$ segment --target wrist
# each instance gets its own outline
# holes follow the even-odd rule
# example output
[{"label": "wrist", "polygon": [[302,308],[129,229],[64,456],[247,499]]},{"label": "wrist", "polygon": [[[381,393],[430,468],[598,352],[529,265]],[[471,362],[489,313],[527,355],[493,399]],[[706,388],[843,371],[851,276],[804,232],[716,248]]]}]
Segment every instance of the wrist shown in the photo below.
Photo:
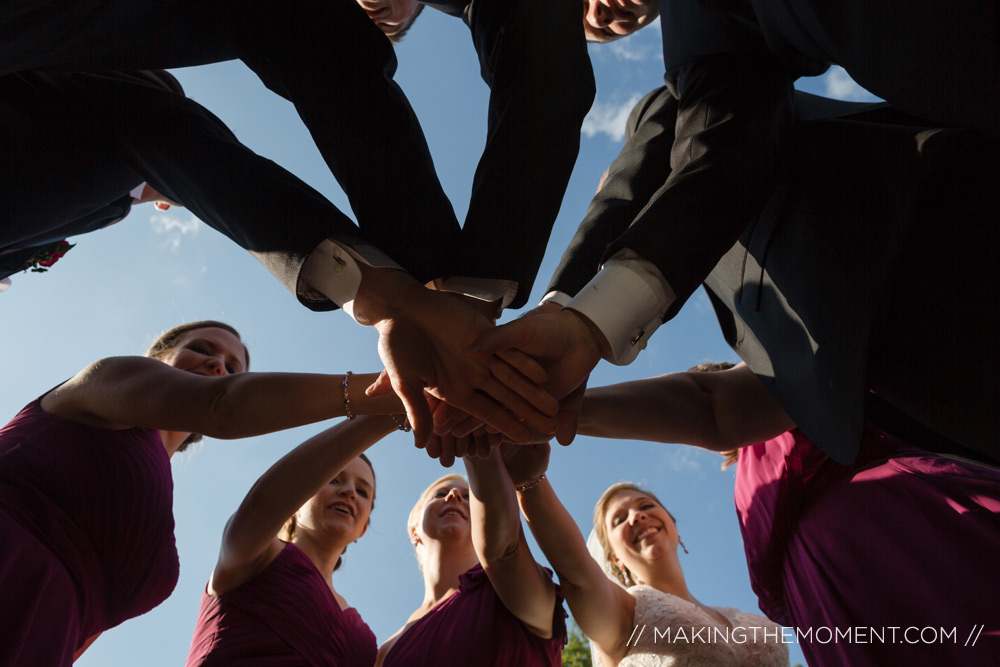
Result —
[{"label": "wrist", "polygon": [[612,348],[607,338],[597,325],[584,314],[569,307],[561,309],[560,314],[566,313],[567,321],[572,321],[580,339],[595,358],[599,359],[610,353]]},{"label": "wrist", "polygon": [[361,266],[362,279],[353,304],[354,317],[361,325],[378,327],[381,323],[397,318],[405,311],[413,296],[424,289],[414,278],[402,270],[393,268]]},{"label": "wrist", "polygon": [[532,491],[538,487],[546,477],[545,473],[543,473],[533,480],[520,485],[515,486],[515,490],[520,494]]}]

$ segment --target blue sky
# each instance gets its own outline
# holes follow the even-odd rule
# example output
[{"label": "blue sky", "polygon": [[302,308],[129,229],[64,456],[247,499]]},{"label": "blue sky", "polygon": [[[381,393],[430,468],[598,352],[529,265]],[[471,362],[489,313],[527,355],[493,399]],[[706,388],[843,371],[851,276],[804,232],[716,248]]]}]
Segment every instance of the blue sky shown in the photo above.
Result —
[{"label": "blue sky", "polygon": [[[379,370],[375,331],[360,327],[342,313],[313,313],[304,308],[255,260],[182,208],[162,213],[145,204],[118,225],[75,240],[79,245],[47,274],[16,274],[11,289],[0,295],[0,368],[6,381],[0,394],[0,413],[6,421],[31,400],[100,357],[141,353],[157,334],[180,322],[209,318],[224,320],[242,330],[257,370],[343,373]],[[554,450],[549,478],[580,526],[588,532],[593,504],[606,486],[625,479],[650,486],[672,510],[690,554],[681,558],[692,594],[707,604],[757,610],[749,584],[732,498],[734,471],[719,472],[719,456],[688,447],[579,438],[571,447]],[[317,425],[240,441],[211,440],[174,459],[176,537],[181,560],[181,579],[172,597],[153,612],[106,633],[77,664],[175,666],[185,660],[203,588],[217,556],[222,527],[257,477],[286,451],[325,426]],[[467,207],[472,177],[485,140],[487,93],[467,29],[460,21],[431,10],[424,12],[397,51],[400,63],[396,77],[422,121],[440,178],[461,219]],[[405,531],[406,515],[422,489],[445,471],[401,434],[393,434],[369,451],[378,475],[377,504],[367,536],[349,549],[334,584],[370,624],[381,643],[396,630],[422,600],[423,586]],[[532,295],[535,303],[583,215],[600,177],[621,146],[625,118],[636,100],[662,82],[658,23],[628,39],[590,48],[598,83],[597,101],[583,128],[581,152]],[[269,92],[244,65],[236,62],[174,71],[190,96],[218,114],[249,147],[290,169],[349,213],[346,200],[289,103]],[[737,360],[722,340],[706,297],[699,290],[676,319],[663,327],[633,365],[617,368],[602,362],[590,379],[593,386],[680,370],[705,360]],[[801,82],[800,88],[845,99],[873,99],[837,68],[823,77]],[[792,662],[804,660],[793,645]],[[293,225],[296,220],[278,220],[275,225]]]}]

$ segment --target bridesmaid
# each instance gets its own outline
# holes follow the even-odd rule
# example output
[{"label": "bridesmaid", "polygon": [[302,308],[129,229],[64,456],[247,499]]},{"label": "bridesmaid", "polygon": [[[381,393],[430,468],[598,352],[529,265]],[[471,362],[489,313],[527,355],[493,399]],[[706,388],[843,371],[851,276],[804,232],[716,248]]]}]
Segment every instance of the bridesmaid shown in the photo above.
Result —
[{"label": "bridesmaid", "polygon": [[205,434],[217,438],[243,438],[346,415],[348,404],[334,398],[344,396],[355,413],[388,413],[402,410],[396,397],[368,399],[363,388],[377,376],[358,376],[356,383],[343,376],[278,373],[246,373],[250,357],[235,329],[218,321],[201,321],[173,328],[158,339],[144,357],[117,357],[100,360],[31,403],[0,431],[0,622],[5,638],[0,644],[0,665],[66,666],[101,632],[156,607],[173,591],[178,575],[178,558],[173,534],[171,456]]},{"label": "bridesmaid", "polygon": [[464,458],[471,485],[459,475],[449,474],[432,483],[421,495],[409,516],[408,529],[425,585],[425,598],[403,627],[380,648],[377,665],[384,667],[460,666],[479,667],[555,667],[561,664],[561,652],[566,639],[565,617],[559,593],[548,572],[534,561],[523,533],[515,494],[496,448],[488,459]]},{"label": "bridesmaid", "polygon": [[375,476],[369,459],[361,452],[396,428],[392,417],[384,416],[345,421],[303,443],[276,463],[256,482],[225,528],[219,560],[202,597],[201,608],[186,666],[207,667],[214,665],[256,665],[369,667],[375,662],[377,646],[374,634],[331,584],[334,571],[340,568],[345,548],[365,535],[375,499]]}]

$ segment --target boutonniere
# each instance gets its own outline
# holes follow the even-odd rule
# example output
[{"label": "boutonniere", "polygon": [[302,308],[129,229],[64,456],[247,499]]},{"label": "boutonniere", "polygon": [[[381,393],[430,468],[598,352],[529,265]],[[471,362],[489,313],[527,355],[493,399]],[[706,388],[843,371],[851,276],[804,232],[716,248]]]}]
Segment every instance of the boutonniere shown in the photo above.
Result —
[{"label": "boutonniere", "polygon": [[25,272],[29,271],[34,272],[45,272],[71,249],[77,244],[70,244],[67,240],[62,240],[51,245],[35,254],[33,257],[28,260],[22,269]]}]

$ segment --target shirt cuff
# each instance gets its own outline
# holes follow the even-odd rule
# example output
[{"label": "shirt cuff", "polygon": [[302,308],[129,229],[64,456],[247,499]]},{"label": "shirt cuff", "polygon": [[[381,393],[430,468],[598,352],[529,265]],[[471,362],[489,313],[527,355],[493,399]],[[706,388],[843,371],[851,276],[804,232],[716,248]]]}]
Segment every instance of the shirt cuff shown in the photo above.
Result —
[{"label": "shirt cuff", "polygon": [[668,308],[677,298],[654,264],[625,249],[611,258],[601,270],[566,306],[586,316],[604,335],[610,346],[610,353],[604,358],[617,365],[629,365],[645,347],[650,337],[660,325]]},{"label": "shirt cuff", "polygon": [[336,240],[326,239],[317,246],[306,260],[300,273],[300,288],[306,297],[318,293],[331,300],[357,321],[353,311],[353,306],[361,281],[361,271],[359,263],[377,267],[402,268],[382,251],[363,240],[344,237]]},{"label": "shirt cuff", "polygon": [[539,305],[547,303],[555,303],[564,307],[573,299],[570,295],[561,291],[555,290],[545,294],[539,303]]},{"label": "shirt cuff", "polygon": [[435,289],[442,291],[456,292],[467,296],[489,302],[499,302],[499,311],[507,307],[513,300],[517,293],[518,283],[510,280],[455,276],[440,278],[433,281]]},{"label": "shirt cuff", "polygon": [[131,198],[138,201],[142,198],[143,191],[147,184],[146,182],[142,182],[137,186],[130,191],[129,194]]}]

